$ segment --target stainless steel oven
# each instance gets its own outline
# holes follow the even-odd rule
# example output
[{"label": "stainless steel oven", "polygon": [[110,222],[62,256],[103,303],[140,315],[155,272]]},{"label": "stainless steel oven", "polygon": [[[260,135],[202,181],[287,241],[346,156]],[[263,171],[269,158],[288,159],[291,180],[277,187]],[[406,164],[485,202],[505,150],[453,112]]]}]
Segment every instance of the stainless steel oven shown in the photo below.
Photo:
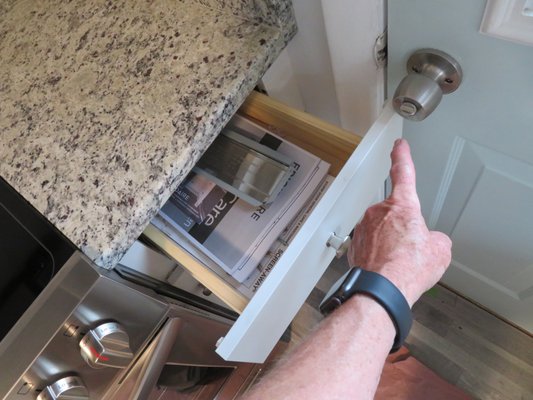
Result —
[{"label": "stainless steel oven", "polygon": [[0,179],[0,261],[2,265],[2,278],[0,282],[0,322],[1,326],[0,349],[0,399],[12,400],[39,399],[170,399],[189,398],[192,392],[203,393],[194,398],[214,398],[232,381],[234,389],[242,385],[243,379],[236,379],[233,371],[247,366],[224,362],[215,352],[216,341],[228,331],[236,316],[233,312],[196,295],[161,282],[134,270],[120,268],[110,271],[97,268],[8,185]]}]

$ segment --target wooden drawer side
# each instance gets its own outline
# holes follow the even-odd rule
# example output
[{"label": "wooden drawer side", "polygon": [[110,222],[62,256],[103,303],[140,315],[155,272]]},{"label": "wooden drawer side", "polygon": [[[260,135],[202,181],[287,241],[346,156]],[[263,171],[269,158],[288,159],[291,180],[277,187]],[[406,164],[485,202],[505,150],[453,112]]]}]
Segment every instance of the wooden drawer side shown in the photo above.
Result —
[{"label": "wooden drawer side", "polygon": [[267,96],[256,92],[252,92],[240,109],[239,113],[259,123],[280,136],[316,155],[331,164],[330,174],[336,176],[361,141],[361,137],[319,119],[307,113],[293,109]]}]

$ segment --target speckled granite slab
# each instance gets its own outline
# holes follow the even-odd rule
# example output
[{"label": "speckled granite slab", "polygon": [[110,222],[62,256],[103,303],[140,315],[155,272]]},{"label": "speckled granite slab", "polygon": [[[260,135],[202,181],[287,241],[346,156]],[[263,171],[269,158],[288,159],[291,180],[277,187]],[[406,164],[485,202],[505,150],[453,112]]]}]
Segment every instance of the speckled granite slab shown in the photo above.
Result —
[{"label": "speckled granite slab", "polygon": [[286,41],[290,40],[294,34],[296,30],[294,11],[292,5],[292,0],[196,0],[200,3],[213,8],[231,12],[235,15],[262,23],[266,23],[280,28]]},{"label": "speckled granite slab", "polygon": [[221,129],[286,43],[288,31],[294,32],[294,20],[289,16],[291,27],[281,29],[269,23],[260,23],[254,15],[249,22],[240,16],[192,1],[164,0],[74,0],[67,2],[60,0],[6,0],[1,8],[0,21],[0,174],[5,179],[98,265],[111,268],[140,234]]}]

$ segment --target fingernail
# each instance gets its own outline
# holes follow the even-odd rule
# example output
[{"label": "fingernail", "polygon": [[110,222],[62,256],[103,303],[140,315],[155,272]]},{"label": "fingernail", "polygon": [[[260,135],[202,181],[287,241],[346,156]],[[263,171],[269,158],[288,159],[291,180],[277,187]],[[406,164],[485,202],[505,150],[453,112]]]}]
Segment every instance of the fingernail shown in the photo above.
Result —
[{"label": "fingernail", "polygon": [[396,146],[400,144],[402,140],[401,138],[397,139],[396,139],[394,143],[394,146]]}]

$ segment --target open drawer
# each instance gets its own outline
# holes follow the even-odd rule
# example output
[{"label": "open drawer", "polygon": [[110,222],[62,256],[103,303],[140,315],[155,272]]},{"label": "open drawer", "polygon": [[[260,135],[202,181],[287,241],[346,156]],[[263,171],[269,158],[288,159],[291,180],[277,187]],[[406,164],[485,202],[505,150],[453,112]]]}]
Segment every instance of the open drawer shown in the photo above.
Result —
[{"label": "open drawer", "polygon": [[387,103],[381,115],[362,139],[343,130],[303,112],[292,109],[264,95],[252,93],[238,112],[249,117],[303,148],[314,153],[331,164],[330,174],[336,177],[275,266],[250,301],[228,282],[200,263],[161,231],[151,224],[143,233],[165,253],[191,272],[194,277],[232,308],[241,314],[227,334],[217,345],[217,353],[228,361],[263,362],[267,357],[310,293],[336,254],[336,250],[326,245],[332,234],[342,237],[346,237],[382,188],[390,167],[390,153],[394,141],[402,135],[402,120]]}]

